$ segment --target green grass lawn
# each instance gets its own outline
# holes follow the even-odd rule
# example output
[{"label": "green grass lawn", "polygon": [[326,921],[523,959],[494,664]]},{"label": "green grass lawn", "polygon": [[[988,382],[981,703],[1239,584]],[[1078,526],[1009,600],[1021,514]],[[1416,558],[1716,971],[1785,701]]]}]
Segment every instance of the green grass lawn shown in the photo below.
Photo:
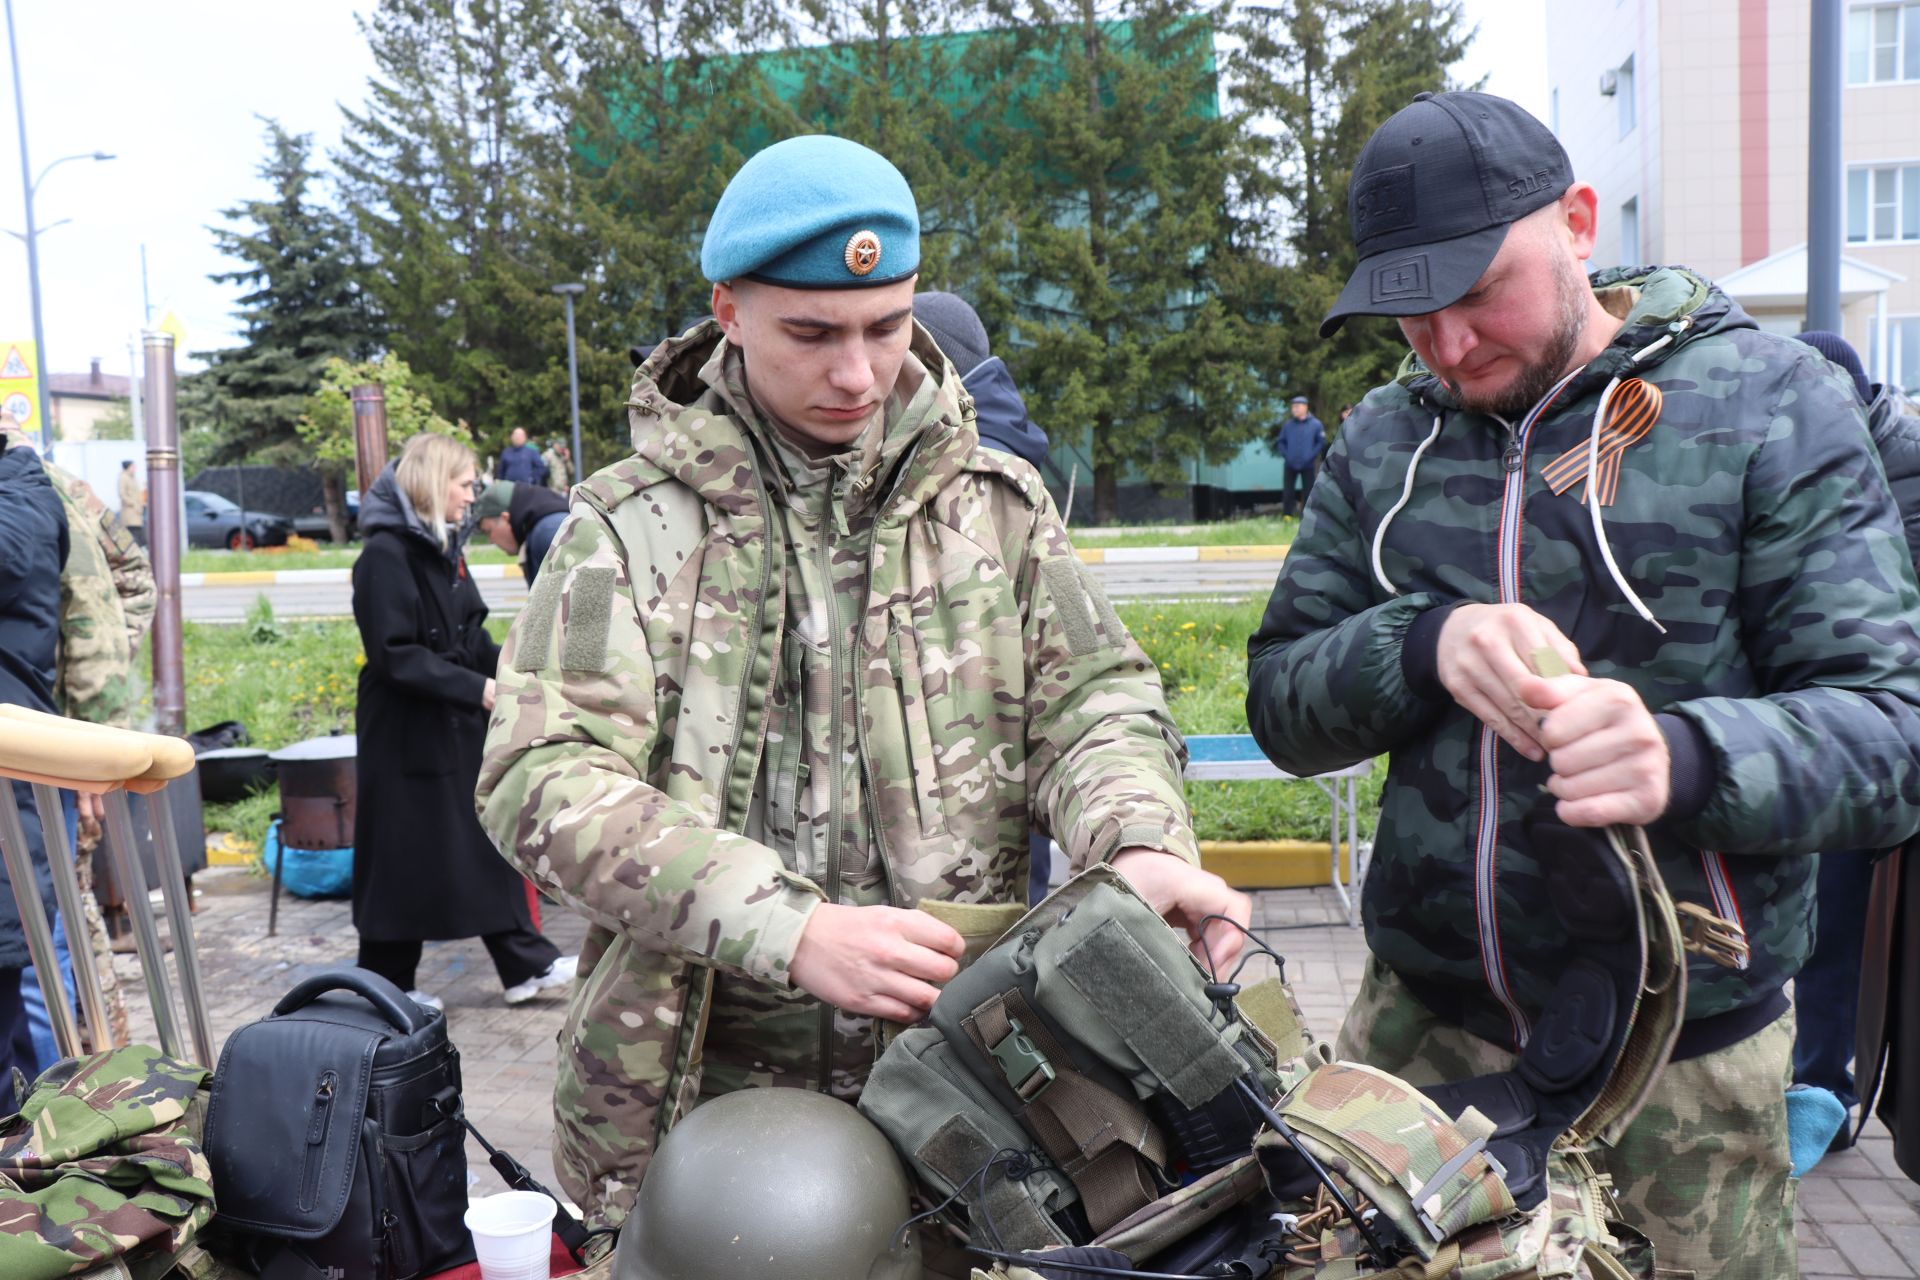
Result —
[{"label": "green grass lawn", "polygon": [[1076,546],[1091,548],[1234,545],[1284,545],[1292,542],[1299,523],[1296,518],[1254,517],[1193,526],[1143,526],[1117,531],[1095,530],[1074,530],[1071,535]]},{"label": "green grass lawn", "polygon": [[[357,630],[352,622],[279,622],[258,605],[247,623],[236,625],[185,624],[186,700],[190,725],[196,728],[231,719],[245,722],[256,746],[272,749],[318,734],[353,730],[357,680],[363,662]],[[1245,645],[1262,612],[1263,603],[1219,604],[1167,601],[1119,606],[1124,621],[1160,669],[1174,720],[1188,733],[1245,733]],[[1203,839],[1326,838],[1327,802],[1314,783],[1208,782],[1188,787],[1195,825]],[[272,792],[236,804],[208,806],[207,825],[259,843],[276,808]],[[1384,764],[1360,787],[1363,816],[1376,809]],[[487,624],[496,637],[503,637],[508,620],[496,617]]]}]

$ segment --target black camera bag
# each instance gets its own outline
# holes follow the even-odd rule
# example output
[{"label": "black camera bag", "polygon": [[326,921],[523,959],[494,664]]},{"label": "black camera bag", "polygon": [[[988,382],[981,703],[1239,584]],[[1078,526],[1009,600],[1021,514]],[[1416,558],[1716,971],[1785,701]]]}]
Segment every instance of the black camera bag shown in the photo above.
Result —
[{"label": "black camera bag", "polygon": [[473,1261],[476,1253],[462,1218],[469,1199],[458,1059],[441,1012],[417,1005],[388,980],[361,968],[342,968],[321,973],[297,985],[267,1017],[234,1031],[225,1046],[212,1086],[205,1141],[217,1200],[215,1224],[224,1247],[267,1280],[407,1280]]}]

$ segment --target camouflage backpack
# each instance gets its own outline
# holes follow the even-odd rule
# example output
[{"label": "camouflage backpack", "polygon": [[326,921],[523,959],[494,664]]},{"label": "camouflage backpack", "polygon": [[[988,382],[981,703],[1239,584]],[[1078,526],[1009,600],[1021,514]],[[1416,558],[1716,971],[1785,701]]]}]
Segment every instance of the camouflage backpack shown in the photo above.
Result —
[{"label": "camouflage backpack", "polygon": [[170,1059],[149,1046],[137,1045],[55,1063],[35,1081],[18,1113],[0,1122],[0,1274],[11,1280],[37,1280],[76,1276],[89,1280],[215,1280],[233,1275],[200,1249],[195,1240],[214,1212],[214,1195],[201,1142],[209,1074],[204,1068]]},{"label": "camouflage backpack", "polygon": [[1110,868],[1094,867],[1043,901],[945,988],[925,1025],[898,1034],[873,1069],[859,1106],[891,1139],[949,1232],[983,1261],[975,1280],[1069,1280],[1100,1275],[1340,1277],[1460,1277],[1464,1280],[1651,1276],[1651,1247],[1616,1220],[1609,1184],[1585,1157],[1590,1143],[1615,1139],[1644,1101],[1680,1030],[1685,974],[1675,913],[1638,831],[1580,832],[1546,820],[1531,829],[1563,869],[1554,903],[1570,943],[1558,988],[1515,1070],[1423,1091],[1374,1068],[1338,1061],[1308,1034],[1281,978],[1243,989],[1204,971],[1177,936]]}]

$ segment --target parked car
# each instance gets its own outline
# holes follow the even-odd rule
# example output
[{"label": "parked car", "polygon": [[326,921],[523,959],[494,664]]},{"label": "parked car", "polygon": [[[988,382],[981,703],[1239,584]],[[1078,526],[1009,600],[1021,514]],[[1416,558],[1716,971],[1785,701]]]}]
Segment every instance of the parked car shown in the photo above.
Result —
[{"label": "parked car", "polygon": [[[289,521],[294,533],[325,542],[333,536],[326,512],[323,482],[320,472],[310,467],[277,467],[258,465],[208,467],[188,479],[190,490],[211,493],[255,511],[279,516]],[[357,498],[349,491],[345,516],[347,538],[356,536]],[[351,483],[351,469],[345,478]]]},{"label": "parked car", "polygon": [[189,546],[236,549],[258,546],[284,544],[293,530],[291,523],[281,516],[253,510],[245,511],[229,500],[213,492],[189,490],[184,495]]}]

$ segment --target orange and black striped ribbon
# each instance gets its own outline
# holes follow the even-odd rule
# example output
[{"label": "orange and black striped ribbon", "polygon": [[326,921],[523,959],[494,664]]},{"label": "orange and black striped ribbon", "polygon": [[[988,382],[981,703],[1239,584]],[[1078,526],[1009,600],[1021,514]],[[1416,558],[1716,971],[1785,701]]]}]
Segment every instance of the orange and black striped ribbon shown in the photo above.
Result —
[{"label": "orange and black striped ribbon", "polygon": [[[1646,435],[1658,419],[1662,403],[1662,393],[1658,387],[1636,378],[1619,384],[1609,405],[1608,419],[1600,432],[1597,463],[1600,504],[1611,506],[1618,490],[1621,467],[1621,455],[1625,449]],[[1544,468],[1543,477],[1554,494],[1561,494],[1588,478],[1589,443],[1584,442],[1565,453]]]}]

